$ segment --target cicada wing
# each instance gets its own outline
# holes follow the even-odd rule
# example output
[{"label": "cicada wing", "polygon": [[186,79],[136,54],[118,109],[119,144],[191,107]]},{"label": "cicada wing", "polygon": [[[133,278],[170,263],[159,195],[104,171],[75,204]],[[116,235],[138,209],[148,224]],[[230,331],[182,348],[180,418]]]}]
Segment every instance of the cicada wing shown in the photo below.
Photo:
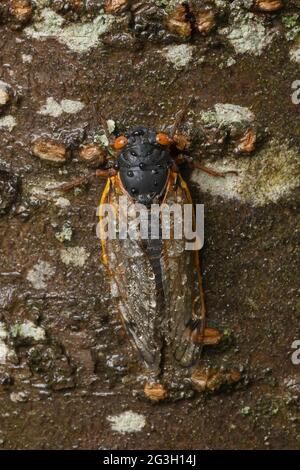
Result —
[{"label": "cicada wing", "polygon": [[[115,239],[107,239],[102,245],[104,252],[104,257],[108,271],[111,277],[118,308],[125,327],[132,341],[149,369],[158,374],[160,370],[162,341],[161,340],[161,332],[158,312],[157,297],[155,277],[151,265],[140,240],[131,238],[120,239],[118,232]],[[119,202],[115,184],[112,179],[106,198],[102,199],[101,203],[108,202],[114,209],[117,218],[119,211]],[[132,202],[128,199],[128,209],[129,215]]]},{"label": "cicada wing", "polygon": [[[163,248],[162,265],[166,310],[166,316],[168,319],[168,343],[173,357],[184,367],[190,367],[197,363],[200,357],[202,346],[200,339],[204,328],[204,303],[200,270],[199,265],[199,255],[198,251],[186,250],[186,241],[183,236],[181,239],[174,239],[172,236],[175,221],[175,217],[170,219],[171,237],[163,241]],[[175,203],[181,205],[183,210],[184,204],[191,204],[191,198],[188,189],[186,185],[179,175],[176,177],[176,184],[171,184],[165,198],[165,203],[171,206]]]}]

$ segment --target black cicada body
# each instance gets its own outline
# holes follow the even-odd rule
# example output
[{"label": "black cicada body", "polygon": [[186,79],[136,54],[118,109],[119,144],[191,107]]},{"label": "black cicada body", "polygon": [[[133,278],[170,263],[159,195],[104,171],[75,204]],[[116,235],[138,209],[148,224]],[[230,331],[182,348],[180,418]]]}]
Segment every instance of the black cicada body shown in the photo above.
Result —
[{"label": "black cicada body", "polygon": [[[158,218],[157,237],[152,239],[148,223],[148,233],[143,236],[122,238],[118,236],[111,238],[102,239],[103,261],[110,275],[119,311],[125,327],[134,345],[147,367],[149,379],[145,386],[145,393],[152,400],[157,401],[168,395],[168,386],[177,376],[189,376],[199,361],[202,347],[205,342],[205,307],[202,286],[198,251],[186,251],[185,240],[172,238],[163,239],[162,234],[161,218]],[[106,204],[110,205],[116,214],[120,214],[120,196],[126,199],[128,223],[130,228],[132,210],[137,203],[143,207],[149,222],[151,209],[155,203],[157,206],[178,204],[182,207],[192,202],[187,185],[179,173],[172,150],[175,145],[173,139],[165,135],[140,127],[117,138],[113,146],[118,153],[113,172],[109,177],[100,201],[100,231],[104,223],[103,208]],[[170,234],[177,220],[173,218],[170,222]]]}]

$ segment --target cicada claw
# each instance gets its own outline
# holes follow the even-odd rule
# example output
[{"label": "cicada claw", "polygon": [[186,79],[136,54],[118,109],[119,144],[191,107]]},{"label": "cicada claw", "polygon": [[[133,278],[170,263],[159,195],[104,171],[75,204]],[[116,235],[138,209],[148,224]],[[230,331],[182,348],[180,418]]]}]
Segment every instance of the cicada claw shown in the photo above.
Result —
[{"label": "cicada claw", "polygon": [[159,382],[146,382],[144,389],[145,396],[151,401],[154,402],[158,402],[164,400],[167,396],[167,391],[163,385]]}]

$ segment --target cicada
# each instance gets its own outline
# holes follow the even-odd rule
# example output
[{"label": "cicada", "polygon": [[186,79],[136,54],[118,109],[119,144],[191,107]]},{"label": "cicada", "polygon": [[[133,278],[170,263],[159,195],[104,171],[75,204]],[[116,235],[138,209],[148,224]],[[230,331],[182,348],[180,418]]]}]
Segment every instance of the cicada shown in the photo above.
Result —
[{"label": "cicada", "polygon": [[[148,233],[133,237],[101,237],[102,259],[112,283],[118,311],[129,337],[145,366],[147,378],[144,385],[144,393],[151,401],[158,401],[167,397],[169,384],[176,378],[192,380],[200,359],[202,347],[207,344],[216,344],[220,339],[220,333],[216,330],[205,326],[206,313],[199,255],[199,250],[185,250],[185,239],[163,238],[161,217],[159,217],[156,228],[156,236],[152,237],[148,226]],[[136,203],[143,207],[149,222],[152,207],[176,204],[182,207],[193,204],[188,186],[181,175],[179,168],[183,162],[214,176],[225,176],[195,162],[183,153],[188,144],[186,137],[179,133],[176,122],[170,135],[140,126],[117,136],[110,146],[110,151],[113,155],[113,161],[103,169],[95,171],[97,176],[108,178],[101,197],[99,210],[100,222],[100,236],[104,231],[104,207],[110,206],[116,214],[120,214],[120,197],[127,202],[128,218]],[[170,222],[170,234],[176,222],[174,217]],[[68,189],[73,185],[69,183],[63,189]]]}]

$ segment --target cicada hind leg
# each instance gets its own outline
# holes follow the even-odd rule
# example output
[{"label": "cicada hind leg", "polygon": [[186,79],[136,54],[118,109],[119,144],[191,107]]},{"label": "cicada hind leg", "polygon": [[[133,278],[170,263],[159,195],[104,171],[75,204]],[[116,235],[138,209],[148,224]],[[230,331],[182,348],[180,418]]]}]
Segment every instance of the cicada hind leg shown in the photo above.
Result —
[{"label": "cicada hind leg", "polygon": [[196,390],[202,392],[215,392],[225,387],[232,386],[237,383],[241,381],[242,377],[242,373],[238,367],[213,367],[199,366],[193,373],[191,379],[193,385]]}]

